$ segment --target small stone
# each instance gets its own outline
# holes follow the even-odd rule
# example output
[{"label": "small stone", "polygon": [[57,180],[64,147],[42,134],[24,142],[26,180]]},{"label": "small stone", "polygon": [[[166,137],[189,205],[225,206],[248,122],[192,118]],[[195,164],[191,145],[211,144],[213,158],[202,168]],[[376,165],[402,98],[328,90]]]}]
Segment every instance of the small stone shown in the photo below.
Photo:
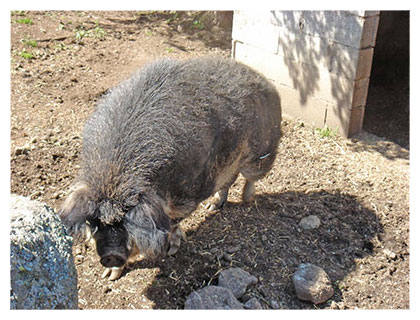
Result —
[{"label": "small stone", "polygon": [[221,272],[218,278],[218,285],[226,288],[232,291],[236,298],[240,298],[241,296],[245,294],[246,290],[249,285],[256,284],[259,280],[254,276],[250,275],[249,273],[245,271],[240,268],[231,268]]},{"label": "small stone", "polygon": [[238,245],[239,246],[235,246],[227,248],[226,252],[230,254],[231,254],[235,253],[240,250],[240,246]]},{"label": "small stone", "polygon": [[316,304],[322,303],[328,300],[334,293],[334,291],[331,285],[331,282],[326,272],[321,268],[315,265],[308,263],[299,265],[297,270],[293,276],[293,282],[297,296],[301,300],[310,301]]},{"label": "small stone", "polygon": [[244,304],[245,309],[251,309],[253,310],[262,309],[262,307],[260,303],[257,298],[254,297],[250,299]]},{"label": "small stone", "polygon": [[17,155],[28,154],[28,153],[31,149],[29,145],[27,144],[28,145],[21,146],[17,146],[15,149],[15,150],[14,154]]},{"label": "small stone", "polygon": [[314,215],[310,215],[310,216],[304,218],[303,217],[299,223],[299,227],[304,228],[302,229],[308,230],[315,229],[319,227],[321,222],[320,223],[320,219],[316,216]]},{"label": "small stone", "polygon": [[194,310],[211,309],[222,309],[226,310],[239,309],[243,309],[242,304],[238,301],[230,290],[223,287],[213,286],[207,286],[191,293],[187,298],[185,304],[184,309]]},{"label": "small stone", "polygon": [[279,303],[275,300],[270,300],[270,307],[273,309],[280,309]]},{"label": "small stone", "polygon": [[183,26],[181,25],[179,25],[177,26],[177,30],[179,33],[183,33],[185,30]]},{"label": "small stone", "polygon": [[386,248],[383,251],[383,252],[386,256],[392,260],[395,260],[396,258],[396,254],[392,251]]},{"label": "small stone", "polygon": [[262,236],[261,238],[263,242],[267,241],[268,240],[267,236],[263,235]]}]

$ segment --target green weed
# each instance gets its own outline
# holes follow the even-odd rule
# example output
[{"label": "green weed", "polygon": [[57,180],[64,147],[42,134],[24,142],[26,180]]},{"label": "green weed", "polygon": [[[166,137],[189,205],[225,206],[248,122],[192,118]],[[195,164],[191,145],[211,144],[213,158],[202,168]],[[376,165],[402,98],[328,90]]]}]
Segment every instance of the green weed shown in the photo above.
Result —
[{"label": "green weed", "polygon": [[23,39],[22,42],[26,45],[31,47],[35,47],[34,48],[38,46],[38,44],[36,40]]},{"label": "green weed", "polygon": [[35,58],[33,54],[29,52],[28,52],[24,49],[23,51],[19,52],[19,56],[23,57],[25,59],[33,59]]},{"label": "green weed", "polygon": [[204,24],[199,20],[195,20],[193,23],[193,28],[196,28],[202,30],[205,28]]},{"label": "green weed", "polygon": [[16,20],[17,23],[25,24],[30,25],[34,24],[33,23],[32,19],[28,18],[24,18]]},{"label": "green weed", "polygon": [[325,127],[321,129],[322,128],[317,128],[315,129],[318,134],[323,138],[331,138],[336,136],[338,132],[338,130],[337,129],[333,130],[330,128],[326,126]]}]

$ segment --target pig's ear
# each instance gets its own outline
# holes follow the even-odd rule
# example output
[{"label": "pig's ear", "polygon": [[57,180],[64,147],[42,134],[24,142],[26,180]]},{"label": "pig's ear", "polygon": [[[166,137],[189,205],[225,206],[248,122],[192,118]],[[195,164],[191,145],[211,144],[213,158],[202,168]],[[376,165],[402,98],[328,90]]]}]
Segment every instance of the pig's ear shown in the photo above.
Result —
[{"label": "pig's ear", "polygon": [[163,252],[167,244],[167,238],[170,231],[170,218],[167,216],[158,202],[151,199],[147,199],[143,198],[136,206],[127,212],[124,218],[124,224],[131,237],[134,239],[142,254],[157,255]]},{"label": "pig's ear", "polygon": [[64,203],[59,213],[61,219],[70,234],[77,235],[84,232],[86,228],[86,221],[91,217],[94,210],[93,205],[90,194],[91,194],[89,189],[87,185],[83,183],[79,183],[73,187],[70,194]]}]

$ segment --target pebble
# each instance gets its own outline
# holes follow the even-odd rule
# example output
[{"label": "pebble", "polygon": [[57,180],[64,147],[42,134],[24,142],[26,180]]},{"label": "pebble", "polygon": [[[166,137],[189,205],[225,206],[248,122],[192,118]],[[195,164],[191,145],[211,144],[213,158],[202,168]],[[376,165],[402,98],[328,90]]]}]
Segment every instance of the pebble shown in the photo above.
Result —
[{"label": "pebble", "polygon": [[321,222],[319,218],[315,215],[311,215],[301,219],[301,220],[299,223],[299,227],[304,228],[302,229],[308,230],[315,229],[319,227]]},{"label": "pebble", "polygon": [[31,149],[29,145],[27,144],[28,145],[21,146],[17,146],[15,149],[14,154],[17,155],[28,154],[28,153]]},{"label": "pebble", "polygon": [[386,256],[392,260],[395,260],[397,256],[396,255],[394,252],[386,248],[383,251],[383,252]]},{"label": "pebble", "polygon": [[331,298],[334,293],[330,280],[326,272],[321,268],[315,265],[308,263],[299,265],[297,270],[293,276],[293,282],[295,290],[297,296],[300,300],[309,301],[315,304],[319,304],[324,302]]},{"label": "pebble", "polygon": [[279,303],[275,300],[270,300],[270,307],[273,309],[280,309]]}]

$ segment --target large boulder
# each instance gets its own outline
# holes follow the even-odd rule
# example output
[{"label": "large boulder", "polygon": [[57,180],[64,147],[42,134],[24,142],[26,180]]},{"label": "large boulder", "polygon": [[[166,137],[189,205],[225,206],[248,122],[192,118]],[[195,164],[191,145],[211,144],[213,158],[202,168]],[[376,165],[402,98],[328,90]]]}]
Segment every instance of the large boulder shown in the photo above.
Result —
[{"label": "large boulder", "polygon": [[77,291],[77,275],[72,256],[72,238],[68,236],[59,218],[52,209],[41,203],[21,196],[11,195],[11,204],[10,258],[11,266],[11,294],[10,309],[76,309],[78,300]]}]

